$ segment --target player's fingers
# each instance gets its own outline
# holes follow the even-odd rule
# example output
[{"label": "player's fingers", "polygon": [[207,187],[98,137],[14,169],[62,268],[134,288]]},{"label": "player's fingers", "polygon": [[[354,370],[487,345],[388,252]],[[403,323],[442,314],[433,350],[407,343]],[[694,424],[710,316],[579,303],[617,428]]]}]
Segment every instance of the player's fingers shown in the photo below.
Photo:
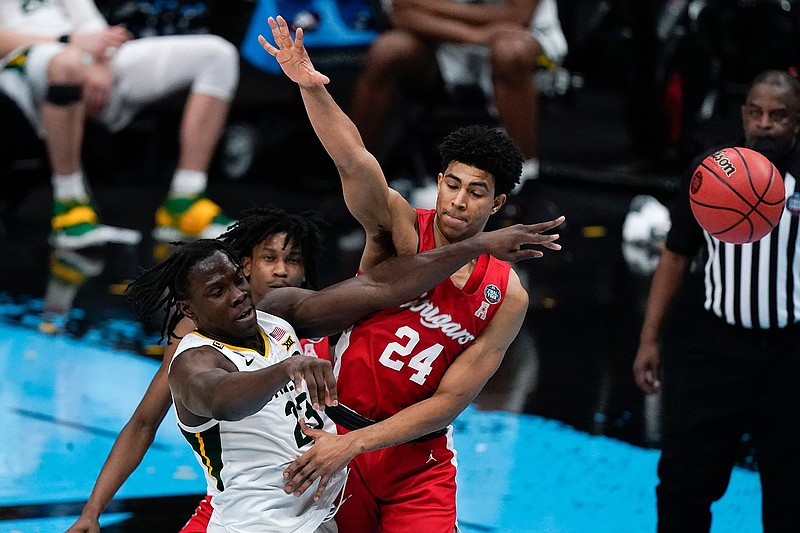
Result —
[{"label": "player's fingers", "polygon": [[285,20],[282,16],[278,15],[277,19],[278,27],[278,35],[280,39],[280,47],[283,48],[291,46],[292,42],[290,34],[288,25]]},{"label": "player's fingers", "polygon": [[550,234],[534,233],[530,238],[530,243],[535,244],[542,244],[550,242],[557,240],[560,236],[560,234],[554,233],[555,234]]},{"label": "player's fingers", "polygon": [[563,223],[565,220],[565,216],[560,216],[557,218],[549,221],[533,224],[529,226],[530,230],[537,233],[540,233],[556,227]]},{"label": "player's fingers", "polygon": [[277,47],[281,47],[281,40],[279,23],[278,20],[282,19],[279,15],[277,21],[274,17],[269,17],[268,21],[275,44]]},{"label": "player's fingers", "polygon": [[512,261],[521,261],[527,259],[531,259],[543,257],[544,253],[539,250],[529,249],[525,249],[514,252],[511,258]]},{"label": "player's fingers", "polygon": [[315,409],[320,409],[320,408],[326,400],[328,394],[327,387],[326,372],[330,374],[330,365],[326,364],[316,366],[314,375],[317,394],[317,403],[314,404]]},{"label": "player's fingers", "polygon": [[324,371],[324,381],[327,394],[326,397],[326,404],[332,406],[338,405],[338,394],[335,376],[331,367],[326,367]]},{"label": "player's fingers", "polygon": [[299,496],[305,492],[312,484],[316,480],[318,476],[311,473],[305,479],[294,491],[293,493],[295,496]]},{"label": "player's fingers", "polygon": [[262,35],[258,35],[258,40],[261,45],[268,53],[274,57],[277,54],[278,50],[267,41]]},{"label": "player's fingers", "polygon": [[305,420],[301,418],[299,421],[302,433],[310,437],[315,440],[321,436],[326,434],[327,432],[321,429],[317,429],[313,427],[309,426]]},{"label": "player's fingers", "polygon": [[320,482],[316,491],[315,492],[313,497],[314,501],[319,501],[322,496],[324,495],[325,489],[331,476],[327,475],[320,478]]},{"label": "player's fingers", "polygon": [[295,387],[295,391],[298,393],[302,391],[303,390],[303,386],[302,386],[304,379],[304,374],[300,373],[292,379]]},{"label": "player's fingers", "polygon": [[305,455],[301,455],[301,456],[294,460],[284,471],[283,475],[285,482],[285,488],[286,492],[291,492],[290,481],[307,463],[307,458],[306,460]]},{"label": "player's fingers", "polygon": [[540,245],[551,250],[555,250],[556,251],[561,249],[563,247],[559,244],[554,242],[545,242]]},{"label": "player's fingers", "polygon": [[319,403],[324,396],[324,383],[322,389],[322,394],[320,394],[320,388],[316,372],[316,369],[309,369],[312,370],[305,373],[305,379],[310,402],[315,409],[319,409]]},{"label": "player's fingers", "polygon": [[295,35],[295,45],[299,48],[303,47],[303,44],[304,32],[302,27],[298,27],[296,30]]},{"label": "player's fingers", "polygon": [[300,469],[295,471],[293,475],[287,480],[284,488],[287,493],[292,493],[296,496],[301,495],[313,482],[318,477],[314,473],[317,468],[309,462]]}]

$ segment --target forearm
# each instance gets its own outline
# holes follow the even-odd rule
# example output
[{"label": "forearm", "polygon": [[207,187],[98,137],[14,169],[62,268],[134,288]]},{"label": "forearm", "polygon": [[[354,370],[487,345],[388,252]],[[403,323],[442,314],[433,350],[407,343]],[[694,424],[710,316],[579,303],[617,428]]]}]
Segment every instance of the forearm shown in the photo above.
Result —
[{"label": "forearm", "polygon": [[385,420],[364,428],[349,432],[345,435],[350,440],[353,452],[357,454],[380,449],[412,441],[426,435],[444,428],[450,424],[467,406],[471,400],[469,396],[435,395],[430,398],[412,405],[402,410]]},{"label": "forearm", "polygon": [[0,29],[0,57],[4,57],[13,51],[19,48],[31,46],[35,44],[51,42],[57,42],[59,36],[51,35],[44,35],[32,33],[14,31],[6,29]]},{"label": "forearm", "polygon": [[664,249],[657,268],[653,276],[644,319],[640,335],[640,343],[658,342],[662,326],[667,313],[683,283],[687,271],[692,259]]},{"label": "forearm", "polygon": [[99,474],[89,498],[81,514],[82,516],[97,519],[106,508],[122,485],[126,481],[139,465],[154,439],[157,426],[142,426],[131,421],[123,428],[113,446]]},{"label": "forearm", "polygon": [[371,313],[406,303],[443,281],[462,266],[485,251],[484,243],[487,238],[485,233],[480,233],[471,238],[411,256],[398,256],[380,263],[363,274],[328,287],[299,303],[293,311],[290,322],[296,324],[298,334],[305,337],[327,336],[345,329]]},{"label": "forearm", "polygon": [[289,363],[288,359],[269,367],[251,372],[226,372],[221,376],[217,373],[199,373],[192,377],[184,389],[186,394],[183,399],[185,405],[195,414],[220,420],[237,421],[258,412],[278,391],[290,382]]}]

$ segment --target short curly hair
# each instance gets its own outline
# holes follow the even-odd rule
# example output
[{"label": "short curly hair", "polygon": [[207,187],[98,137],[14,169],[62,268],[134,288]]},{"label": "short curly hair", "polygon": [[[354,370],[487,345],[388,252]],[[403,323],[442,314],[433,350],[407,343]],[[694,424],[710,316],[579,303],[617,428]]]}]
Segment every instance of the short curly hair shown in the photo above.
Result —
[{"label": "short curly hair", "polygon": [[445,138],[440,145],[440,150],[442,169],[446,169],[448,165],[455,161],[483,170],[491,174],[494,180],[495,190],[495,196],[509,193],[519,181],[524,157],[507,134],[498,129],[480,125],[471,125],[456,129]]}]

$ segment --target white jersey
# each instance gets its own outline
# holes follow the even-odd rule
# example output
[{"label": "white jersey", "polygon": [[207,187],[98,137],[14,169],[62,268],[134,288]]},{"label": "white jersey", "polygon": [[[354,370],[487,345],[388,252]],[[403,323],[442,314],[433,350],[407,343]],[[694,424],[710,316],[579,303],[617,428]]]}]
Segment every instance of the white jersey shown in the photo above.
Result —
[{"label": "white jersey", "polygon": [[[181,431],[192,447],[205,474],[214,509],[207,531],[211,533],[312,532],[331,515],[337,497],[343,489],[346,476],[345,469],[331,479],[321,499],[314,503],[313,495],[318,485],[318,480],[300,497],[285,493],[283,473],[288,464],[310,448],[312,440],[301,432],[298,420],[302,416],[309,426],[336,433],[335,425],[324,413],[314,410],[305,391],[297,393],[290,380],[260,411],[239,421],[211,420],[198,427],[190,427],[178,420]],[[239,371],[248,372],[268,367],[301,352],[299,340],[292,327],[280,318],[258,311],[259,333],[265,341],[266,356],[251,349],[227,345],[194,332],[185,336],[178,345],[173,360],[186,350],[202,346],[212,346],[234,363]]]},{"label": "white jersey", "polygon": [[24,33],[31,33],[45,35],[58,35],[67,34],[79,31],[94,31],[101,30],[107,27],[107,23],[98,10],[92,0],[0,0],[0,27]]}]

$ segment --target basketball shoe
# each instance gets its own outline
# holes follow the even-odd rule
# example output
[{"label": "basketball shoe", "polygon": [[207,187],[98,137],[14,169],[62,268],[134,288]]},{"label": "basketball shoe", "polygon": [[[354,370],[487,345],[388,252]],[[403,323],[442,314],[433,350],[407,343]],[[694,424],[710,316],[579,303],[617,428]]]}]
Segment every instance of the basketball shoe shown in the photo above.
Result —
[{"label": "basketball shoe", "polygon": [[52,223],[52,232],[49,240],[53,246],[65,249],[79,249],[104,244],[107,240],[105,233],[99,224],[96,210],[88,199],[56,199],[54,203]]},{"label": "basketball shoe", "polygon": [[99,223],[97,213],[91,201],[87,198],[80,199],[58,199],[54,200],[53,216],[51,224],[52,230],[49,239],[51,246],[62,249],[75,250],[93,247],[111,243],[128,244],[137,244],[141,239],[141,234],[135,230],[104,225]]},{"label": "basketball shoe", "polygon": [[156,226],[153,231],[153,237],[156,241],[164,242],[190,241],[202,238],[215,238],[225,232],[233,220],[223,214],[219,205],[204,196],[194,197],[172,197],[163,202],[156,212],[155,217]]}]

